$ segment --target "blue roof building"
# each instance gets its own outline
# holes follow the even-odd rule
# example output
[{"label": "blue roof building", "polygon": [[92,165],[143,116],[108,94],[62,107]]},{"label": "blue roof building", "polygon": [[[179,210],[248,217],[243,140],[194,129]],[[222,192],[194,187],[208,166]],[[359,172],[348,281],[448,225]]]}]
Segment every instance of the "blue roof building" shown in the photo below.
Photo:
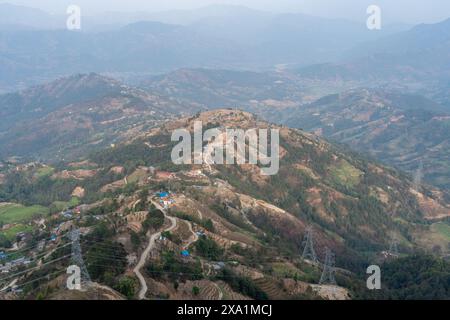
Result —
[{"label": "blue roof building", "polygon": [[181,250],[181,255],[185,257],[191,256],[190,255],[190,254],[188,250],[183,250],[182,252]]},{"label": "blue roof building", "polygon": [[167,192],[161,192],[157,194],[159,196],[157,197],[164,198],[169,196],[169,193]]}]

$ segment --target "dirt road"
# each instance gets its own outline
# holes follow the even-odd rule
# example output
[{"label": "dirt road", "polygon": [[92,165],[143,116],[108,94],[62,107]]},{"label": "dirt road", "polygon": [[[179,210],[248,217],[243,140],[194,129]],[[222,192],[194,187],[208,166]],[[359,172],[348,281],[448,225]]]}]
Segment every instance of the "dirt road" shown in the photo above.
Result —
[{"label": "dirt road", "polygon": [[[160,231],[150,236],[150,239],[148,245],[142,254],[138,263],[135,267],[133,271],[138,278],[141,285],[141,288],[138,297],[141,301],[144,299],[148,289],[145,279],[139,270],[144,266],[149,254],[155,245],[156,239],[160,237],[162,231]],[[156,208],[163,212],[164,216],[172,222],[170,227],[164,230],[165,232],[171,231],[176,228],[177,224],[177,219],[173,217],[167,215],[167,212],[156,202],[152,201]],[[146,235],[148,236],[151,234],[149,233]]]},{"label": "dirt road", "polygon": [[188,248],[191,245],[197,241],[198,241],[199,237],[193,230],[192,225],[193,224],[189,221],[186,221],[186,222],[188,225],[189,229],[192,234],[192,235],[189,239],[187,245],[184,247]]}]

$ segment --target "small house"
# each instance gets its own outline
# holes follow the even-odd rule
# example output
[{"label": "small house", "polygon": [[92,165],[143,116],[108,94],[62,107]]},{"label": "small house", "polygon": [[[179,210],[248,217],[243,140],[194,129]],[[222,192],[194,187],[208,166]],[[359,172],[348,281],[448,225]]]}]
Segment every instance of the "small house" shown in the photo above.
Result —
[{"label": "small house", "polygon": [[169,193],[167,192],[161,192],[157,193],[157,196],[162,199],[167,198],[169,197]]},{"label": "small house", "polygon": [[184,257],[189,257],[190,255],[189,251],[187,250],[183,250],[182,252],[181,250],[181,255]]}]

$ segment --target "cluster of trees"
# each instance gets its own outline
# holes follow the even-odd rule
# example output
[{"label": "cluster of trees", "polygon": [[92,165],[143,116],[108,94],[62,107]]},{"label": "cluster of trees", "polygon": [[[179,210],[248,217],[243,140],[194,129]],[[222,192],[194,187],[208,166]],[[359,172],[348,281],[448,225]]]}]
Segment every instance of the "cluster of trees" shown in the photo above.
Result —
[{"label": "cluster of trees", "polygon": [[418,254],[404,258],[397,259],[382,265],[383,283],[386,287],[386,297],[390,299],[431,299],[435,300],[440,299],[450,299],[450,264],[444,260],[429,255]]},{"label": "cluster of trees", "polygon": [[199,280],[203,278],[201,264],[199,260],[193,263],[182,260],[174,251],[164,251],[161,255],[160,261],[153,261],[147,264],[145,269],[148,276],[153,278],[160,279],[167,279],[171,281],[176,282],[190,280]]},{"label": "cluster of trees", "polygon": [[200,236],[198,241],[195,244],[195,249],[197,254],[208,259],[213,260],[219,260],[223,257],[224,251],[215,241],[205,236]]},{"label": "cluster of trees", "polygon": [[354,294],[354,298],[368,300],[434,300],[446,300],[450,299],[450,263],[440,258],[431,255],[420,253],[387,261],[380,266],[381,270],[381,290],[368,290],[365,281],[358,282],[354,279],[349,279],[339,282],[351,289]]},{"label": "cluster of trees", "polygon": [[225,204],[214,203],[214,204],[210,206],[211,209],[219,215],[230,222],[231,223],[238,227],[242,229],[251,232],[255,230],[240,217],[234,215],[230,212]]},{"label": "cluster of trees", "polygon": [[127,256],[126,252],[122,245],[119,243],[111,241],[102,241],[91,246],[86,254],[86,260],[88,271],[92,279],[102,282],[110,286],[114,286],[116,283],[116,277],[120,275],[125,271],[127,264],[126,256]]},{"label": "cluster of trees", "polygon": [[7,238],[4,234],[0,233],[0,248],[10,248],[12,245],[11,241]]},{"label": "cluster of trees", "polygon": [[88,212],[85,213],[88,215],[104,215],[116,211],[120,206],[116,198],[112,200],[109,200],[105,201],[102,205],[91,208]]},{"label": "cluster of trees", "polygon": [[117,285],[119,276],[123,274],[126,269],[127,263],[127,254],[122,244],[121,244],[112,240],[115,233],[104,221],[96,226],[91,234],[85,238],[83,238],[83,252],[87,252],[84,256],[88,271],[93,280],[107,284],[109,286],[113,287]]},{"label": "cluster of trees", "polygon": [[120,278],[114,286],[113,288],[117,291],[119,292],[129,299],[132,299],[134,296],[138,285],[136,279],[133,278],[128,276],[123,276],[125,277]]},{"label": "cluster of trees", "polygon": [[152,209],[154,210],[150,210],[146,218],[142,224],[143,230],[145,232],[150,229],[156,230],[160,228],[164,225],[165,218],[164,213],[157,209]]},{"label": "cluster of trees", "polygon": [[142,140],[138,140],[132,143],[124,145],[121,145],[115,148],[103,150],[95,153],[90,156],[91,160],[103,166],[110,166],[119,164],[124,166],[127,173],[130,173],[139,166],[156,166],[160,164],[172,163],[170,157],[172,148],[172,144],[169,135],[164,135],[160,137],[155,136],[155,137],[168,144],[162,147],[155,147],[150,149]]},{"label": "cluster of trees", "polygon": [[183,220],[185,220],[193,222],[211,232],[215,231],[214,225],[211,219],[200,219],[190,215],[184,213],[171,210],[171,212],[170,210],[171,215],[175,216]]},{"label": "cluster of trees", "polygon": [[71,194],[78,182],[73,179],[53,179],[49,176],[44,176],[37,179],[30,179],[25,172],[14,172],[7,175],[4,184],[0,185],[0,202],[17,202],[26,205],[32,205],[39,204],[44,206],[48,206],[55,201],[69,201],[71,198]]},{"label": "cluster of trees", "polygon": [[140,235],[136,232],[132,230],[130,232],[130,240],[134,250],[136,250],[140,247],[142,243],[142,239]]},{"label": "cluster of trees", "polygon": [[99,191],[102,187],[108,184],[123,178],[123,174],[117,174],[111,171],[107,168],[99,171],[92,177],[85,179],[82,183],[83,188],[86,190],[86,193],[84,201],[88,202],[88,203],[103,199],[103,195]]}]

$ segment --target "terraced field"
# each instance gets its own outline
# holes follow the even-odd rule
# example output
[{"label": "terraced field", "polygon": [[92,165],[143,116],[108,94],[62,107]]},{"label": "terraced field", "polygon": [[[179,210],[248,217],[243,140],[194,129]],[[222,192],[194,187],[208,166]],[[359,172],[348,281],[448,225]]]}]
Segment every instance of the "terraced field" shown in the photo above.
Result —
[{"label": "terraced field", "polygon": [[272,263],[271,266],[273,268],[274,274],[280,277],[293,277],[294,275],[298,275],[303,274],[303,272],[295,267],[295,266],[289,263],[277,262],[276,263]]},{"label": "terraced field", "polygon": [[270,300],[282,300],[287,298],[287,294],[284,291],[280,282],[275,279],[267,277],[266,277],[254,280],[255,284],[262,290],[267,294]]},{"label": "terraced field", "polygon": [[223,295],[223,300],[233,300],[237,301],[244,300],[251,300],[250,298],[234,291],[232,289],[229,285],[224,282],[220,281],[218,284],[222,291]]},{"label": "terraced field", "polygon": [[218,286],[213,283],[208,283],[207,285],[202,287],[200,293],[200,297],[204,300],[218,300],[221,295],[221,293]]}]

